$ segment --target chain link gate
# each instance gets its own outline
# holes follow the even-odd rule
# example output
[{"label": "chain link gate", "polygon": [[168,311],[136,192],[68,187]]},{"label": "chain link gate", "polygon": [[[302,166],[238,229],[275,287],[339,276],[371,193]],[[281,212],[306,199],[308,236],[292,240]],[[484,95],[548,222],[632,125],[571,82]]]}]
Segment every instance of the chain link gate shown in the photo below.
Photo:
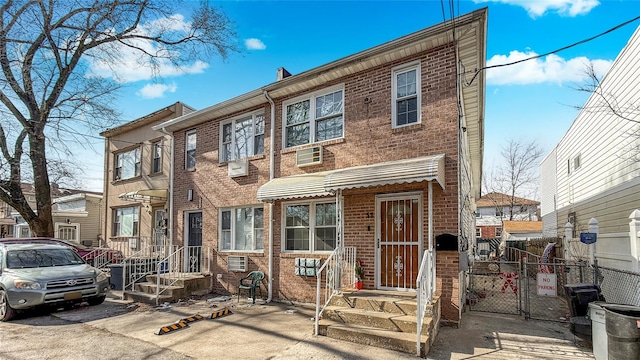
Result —
[{"label": "chain link gate", "polygon": [[[467,297],[467,303],[471,311],[475,311],[517,315],[523,315],[528,319],[559,321],[568,321],[570,313],[565,292],[565,285],[583,280],[589,276],[578,276],[584,270],[578,266],[570,266],[554,264],[543,264],[524,260],[522,263],[518,261],[475,261],[470,269],[469,287]],[[540,280],[541,288],[539,288],[538,274],[542,274]],[[551,289],[555,290],[555,296],[550,295]],[[544,283],[545,279],[553,283]]]},{"label": "chain link gate", "polygon": [[471,267],[469,273],[469,288],[467,296],[467,303],[471,311],[476,311],[520,315],[522,308],[522,294],[520,290],[521,285],[521,267],[520,262],[514,261],[475,261]]}]

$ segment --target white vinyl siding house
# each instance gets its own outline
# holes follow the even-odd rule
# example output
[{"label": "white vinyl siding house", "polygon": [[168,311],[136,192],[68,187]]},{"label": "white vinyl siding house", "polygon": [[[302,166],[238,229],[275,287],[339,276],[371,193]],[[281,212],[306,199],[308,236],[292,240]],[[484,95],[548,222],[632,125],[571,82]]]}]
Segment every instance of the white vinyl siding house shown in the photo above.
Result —
[{"label": "white vinyl siding house", "polygon": [[[562,236],[569,213],[575,213],[576,234],[588,231],[588,221],[595,217],[599,223],[599,240],[596,244],[596,255],[601,265],[628,268],[631,261],[629,239],[629,216],[634,209],[640,208],[640,153],[638,133],[640,129],[640,117],[629,109],[640,104],[640,69],[637,65],[640,54],[640,28],[638,28],[600,83],[601,93],[615,106],[622,116],[618,116],[608,108],[601,95],[593,93],[566,133],[542,164],[542,206],[543,222],[556,211],[558,235]],[[555,176],[553,180],[550,173],[555,164]],[[556,194],[555,207],[552,200],[551,194]]]}]

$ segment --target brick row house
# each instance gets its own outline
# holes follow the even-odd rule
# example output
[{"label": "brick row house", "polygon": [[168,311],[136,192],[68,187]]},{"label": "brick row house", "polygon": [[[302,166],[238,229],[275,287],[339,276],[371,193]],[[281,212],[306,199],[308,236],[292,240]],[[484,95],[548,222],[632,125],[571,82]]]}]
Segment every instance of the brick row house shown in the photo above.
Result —
[{"label": "brick row house", "polygon": [[[110,241],[127,244],[128,239],[150,236],[157,221],[156,211],[165,210],[168,241],[175,246],[202,247],[201,269],[210,271],[213,292],[237,293],[239,280],[253,269],[265,272],[267,300],[276,299],[315,303],[316,277],[303,267],[311,258],[323,262],[338,247],[355,248],[364,269],[364,289],[415,291],[417,271],[425,250],[436,248],[437,242],[448,242],[436,256],[436,293],[440,295],[443,321],[459,322],[465,293],[460,289],[467,252],[475,234],[475,200],[479,198],[482,166],[485,76],[486,42],[487,10],[482,9],[448,21],[293,76],[280,68],[275,82],[198,111],[164,110],[102,134],[106,137],[105,226]],[[162,174],[154,176],[149,169],[157,141],[162,142]]]}]

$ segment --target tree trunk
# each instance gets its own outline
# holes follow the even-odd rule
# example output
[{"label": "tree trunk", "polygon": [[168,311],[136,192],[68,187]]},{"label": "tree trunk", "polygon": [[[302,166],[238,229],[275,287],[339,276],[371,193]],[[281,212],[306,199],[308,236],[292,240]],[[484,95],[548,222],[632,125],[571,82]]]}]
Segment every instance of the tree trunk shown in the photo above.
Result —
[{"label": "tree trunk", "polygon": [[30,158],[32,163],[34,179],[34,187],[36,202],[37,218],[30,225],[31,230],[35,236],[50,237],[54,237],[54,230],[52,214],[52,203],[50,186],[46,158],[46,146],[44,134],[39,130],[37,134],[29,136],[30,152]]}]

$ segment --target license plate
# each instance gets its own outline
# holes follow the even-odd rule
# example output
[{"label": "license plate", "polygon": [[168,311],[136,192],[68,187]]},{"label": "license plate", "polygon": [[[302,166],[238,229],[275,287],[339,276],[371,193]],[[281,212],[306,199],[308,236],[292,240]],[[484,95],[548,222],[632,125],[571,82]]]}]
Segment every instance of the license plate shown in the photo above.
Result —
[{"label": "license plate", "polygon": [[74,300],[82,298],[82,292],[74,292],[70,293],[64,294],[64,300]]}]

